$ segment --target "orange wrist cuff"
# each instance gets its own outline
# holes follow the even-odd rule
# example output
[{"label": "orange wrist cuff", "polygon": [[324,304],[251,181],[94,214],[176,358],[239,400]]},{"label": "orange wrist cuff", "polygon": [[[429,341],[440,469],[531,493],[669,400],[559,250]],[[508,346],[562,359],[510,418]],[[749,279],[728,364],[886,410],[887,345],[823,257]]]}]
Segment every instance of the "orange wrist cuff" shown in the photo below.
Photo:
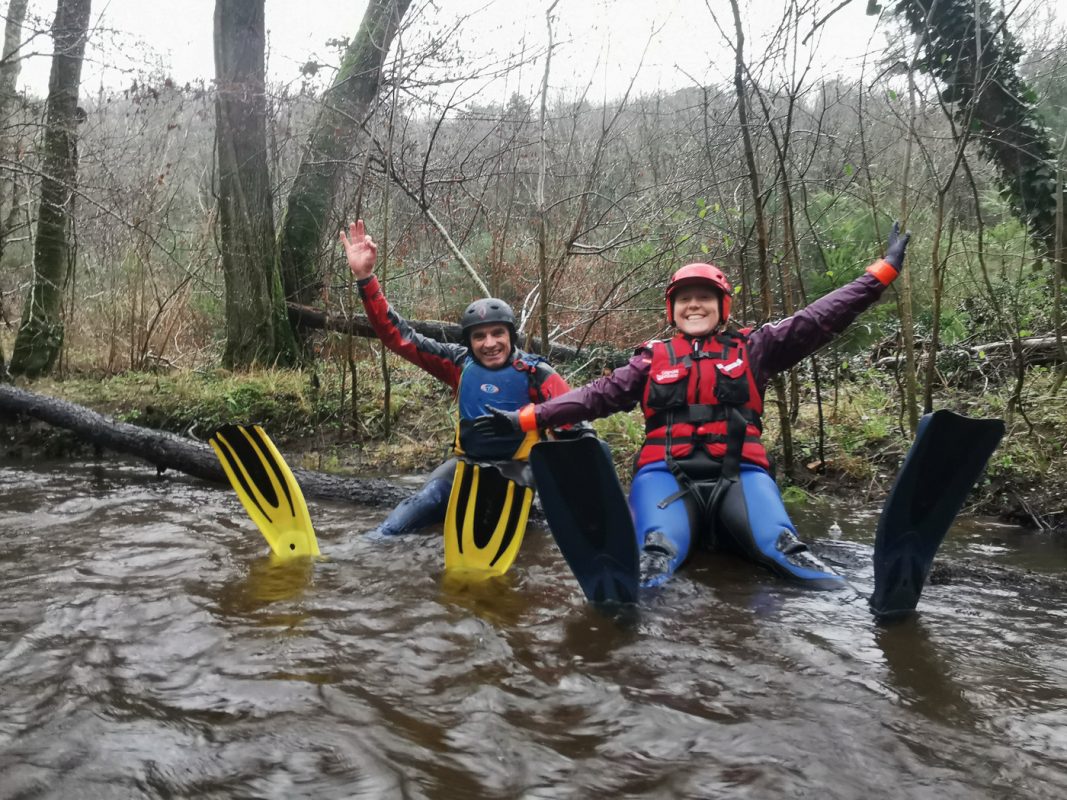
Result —
[{"label": "orange wrist cuff", "polygon": [[869,266],[865,270],[875,277],[883,286],[887,286],[898,276],[898,270],[884,259],[880,259]]},{"label": "orange wrist cuff", "polygon": [[528,432],[537,430],[538,426],[537,422],[535,405],[531,402],[519,410],[519,417],[520,429],[524,432]]}]

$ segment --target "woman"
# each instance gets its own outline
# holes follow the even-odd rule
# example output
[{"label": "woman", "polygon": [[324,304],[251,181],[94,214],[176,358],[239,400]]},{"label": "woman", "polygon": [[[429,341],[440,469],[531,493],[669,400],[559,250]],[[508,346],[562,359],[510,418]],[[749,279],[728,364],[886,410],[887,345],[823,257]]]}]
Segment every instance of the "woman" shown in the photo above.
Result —
[{"label": "woman", "polygon": [[839,588],[845,581],[819,561],[798,538],[770,471],[767,455],[761,441],[761,418],[765,389],[773,376],[792,367],[821,348],[877,300],[901,271],[910,234],[900,235],[898,223],[893,225],[885,258],[869,266],[864,274],[782,321],[753,330],[728,331],[732,288],[720,268],[702,263],[685,265],[672,276],[665,291],[667,320],[677,331],[670,340],[642,343],[628,363],[604,377],[560,397],[514,411],[491,410],[473,423],[476,430],[501,435],[594,419],[641,405],[646,419],[646,439],[638,454],[629,499],[641,555],[641,579],[644,586],[660,585],[688,558],[695,532],[711,547],[739,553],[779,574],[822,588]]}]

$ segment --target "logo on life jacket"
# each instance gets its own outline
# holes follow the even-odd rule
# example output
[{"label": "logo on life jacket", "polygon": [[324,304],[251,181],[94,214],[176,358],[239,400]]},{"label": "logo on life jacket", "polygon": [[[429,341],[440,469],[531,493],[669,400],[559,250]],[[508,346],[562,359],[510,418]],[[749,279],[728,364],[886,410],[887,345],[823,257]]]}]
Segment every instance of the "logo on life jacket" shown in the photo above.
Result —
[{"label": "logo on life jacket", "polygon": [[728,364],[720,364],[716,365],[719,371],[731,378],[737,378],[744,370],[744,359],[739,357],[734,361]]},{"label": "logo on life jacket", "polygon": [[653,376],[653,380],[656,382],[660,382],[678,378],[682,373],[681,368],[677,367],[662,370]]},{"label": "logo on life jacket", "polygon": [[495,394],[500,391],[499,387],[493,384],[485,383],[480,386],[480,390],[485,393],[490,394]]}]

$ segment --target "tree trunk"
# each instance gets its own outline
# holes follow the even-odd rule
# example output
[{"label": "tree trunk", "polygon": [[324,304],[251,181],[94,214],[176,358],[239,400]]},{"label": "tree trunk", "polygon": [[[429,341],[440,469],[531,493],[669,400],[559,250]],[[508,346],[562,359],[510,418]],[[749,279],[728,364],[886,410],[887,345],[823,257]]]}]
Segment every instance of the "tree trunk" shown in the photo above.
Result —
[{"label": "tree trunk", "polygon": [[[11,163],[16,161],[10,128],[17,97],[17,80],[21,66],[21,60],[18,56],[21,40],[21,33],[28,0],[9,0],[2,55],[0,59],[0,127],[0,164]],[[7,201],[6,190],[8,183],[7,176],[0,170],[0,261],[2,261],[5,243],[8,233],[7,221],[9,217],[3,211]],[[16,175],[12,172],[11,179],[12,192],[10,200],[14,203]],[[3,352],[0,348],[0,369],[3,365]]]},{"label": "tree trunk", "polygon": [[395,34],[411,0],[371,0],[356,36],[347,50],[335,80],[325,96],[287,202],[287,208],[281,227],[278,256],[285,295],[288,301],[309,304],[316,302],[320,279],[317,264],[327,221],[327,217],[345,161],[361,134],[361,125],[378,93],[381,69]]},{"label": "tree trunk", "polygon": [[51,66],[47,101],[40,203],[33,257],[33,281],[25,305],[11,360],[11,372],[33,378],[50,371],[62,347],[64,331],[62,316],[62,300],[73,269],[74,255],[69,239],[77,173],[77,125],[79,121],[78,94],[89,20],[91,0],[59,0],[54,25],[54,53]]},{"label": "tree trunk", "polygon": [[932,271],[931,280],[933,301],[930,339],[926,354],[923,394],[923,414],[933,413],[933,386],[937,373],[937,357],[940,347],[940,330],[942,310],[942,295],[947,258],[942,258],[940,253],[941,239],[944,228],[945,206],[945,191],[939,190],[935,214],[935,227],[932,239],[931,267]]},{"label": "tree trunk", "polygon": [[[918,412],[917,361],[915,353],[914,332],[914,320],[911,283],[914,270],[907,270],[901,276],[898,284],[899,312],[905,357],[904,388],[904,404],[906,409],[910,434],[914,436],[917,430],[919,416]],[[916,137],[915,127],[916,109],[916,88],[914,78],[916,66],[912,63],[908,70],[909,104],[908,130],[902,180],[901,210],[899,219],[902,231],[907,229],[908,215],[908,197],[912,147]]]},{"label": "tree trunk", "polygon": [[1063,324],[1063,297],[1062,286],[1065,274],[1067,274],[1067,248],[1065,248],[1065,226],[1063,193],[1064,175],[1064,149],[1067,149],[1067,136],[1065,136],[1064,145],[1061,149],[1059,166],[1057,172],[1057,196],[1055,234],[1055,248],[1053,264],[1053,320],[1057,350],[1061,361],[1051,392],[1053,396],[1057,395],[1067,373],[1067,348],[1064,343]]},{"label": "tree trunk", "polygon": [[266,132],[264,0],[216,0],[214,20],[214,39],[216,78],[216,140],[219,198],[218,228],[225,284],[226,342],[223,360],[227,368],[245,368],[258,364],[293,363],[296,359],[295,341],[290,330],[274,262],[274,230]]},{"label": "tree trunk", "polygon": [[[548,270],[548,232],[547,207],[545,189],[548,156],[547,135],[547,101],[552,53],[554,48],[553,14],[558,1],[556,0],[545,12],[548,40],[541,89],[539,127],[539,165],[537,187],[537,238],[538,288],[539,292],[538,305],[539,324],[542,344],[546,343],[550,340],[549,305],[550,284]],[[545,354],[542,350],[536,351]]]},{"label": "tree trunk", "polygon": [[[749,183],[753,199],[758,253],[758,262],[763,321],[767,321],[772,313],[772,304],[769,268],[769,249],[767,227],[762,204],[756,161],[750,133],[747,106],[747,94],[744,87],[744,37],[737,0],[730,0],[735,26],[736,39],[734,84],[737,97],[739,121],[746,164],[749,174]],[[785,383],[780,374],[772,380],[778,405],[783,447],[783,465],[787,473],[791,470],[793,462],[792,431],[789,417]]]}]

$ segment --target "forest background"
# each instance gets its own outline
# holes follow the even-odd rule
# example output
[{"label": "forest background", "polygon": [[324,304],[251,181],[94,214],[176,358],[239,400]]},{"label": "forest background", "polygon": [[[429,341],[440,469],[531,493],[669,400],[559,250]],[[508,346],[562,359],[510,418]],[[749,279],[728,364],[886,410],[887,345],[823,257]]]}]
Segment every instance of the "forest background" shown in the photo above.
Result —
[{"label": "forest background", "polygon": [[[258,421],[316,468],[367,473],[418,471],[436,464],[449,444],[456,414],[447,389],[382,349],[369,333],[335,237],[344,222],[361,215],[380,246],[377,272],[394,307],[438,336],[456,336],[448,325],[475,296],[498,295],[515,305],[529,350],[546,351],[573,386],[620,362],[636,343],[665,334],[662,287],[676,267],[698,259],[719,264],[735,283],[734,319],[745,326],[774,321],[854,278],[882,252],[892,219],[913,232],[906,270],[886,297],[835,343],[774,383],[767,396],[766,438],[793,493],[843,488],[867,501],[884,493],[924,411],[941,408],[1007,420],[1009,433],[980,490],[981,508],[1045,530],[1067,522],[1067,409],[1062,390],[1065,375],[1063,174],[1067,155],[1067,32],[1051,7],[1035,1],[903,0],[865,6],[880,32],[846,74],[828,74],[817,66],[846,44],[821,37],[836,14],[862,1],[693,2],[689,13],[710,21],[719,38],[707,45],[720,77],[685,74],[682,85],[647,89],[641,60],[612,91],[592,77],[559,72],[564,44],[581,46],[581,31],[562,29],[566,0],[543,1],[543,38],[512,42],[505,57],[478,57],[461,19],[443,24],[432,2],[371,0],[353,31],[322,31],[326,55],[305,62],[288,82],[268,82],[264,0],[216,0],[213,80],[184,82],[159,69],[144,69],[119,90],[80,82],[86,42],[100,36],[89,0],[58,0],[54,17],[27,13],[28,0],[8,0],[0,77],[0,359],[19,386],[202,439],[221,422]],[[644,426],[637,411],[596,423],[616,451],[624,479]],[[18,86],[20,66],[45,36],[56,41],[46,93]],[[40,438],[8,443],[40,453]]]}]

